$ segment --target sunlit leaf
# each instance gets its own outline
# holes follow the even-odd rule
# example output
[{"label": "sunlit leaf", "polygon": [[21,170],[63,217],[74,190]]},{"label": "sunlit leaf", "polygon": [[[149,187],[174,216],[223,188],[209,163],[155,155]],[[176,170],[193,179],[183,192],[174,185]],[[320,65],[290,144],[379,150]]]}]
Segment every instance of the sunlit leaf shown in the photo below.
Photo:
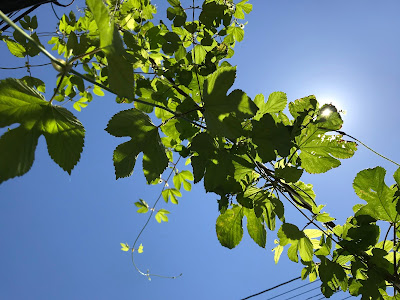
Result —
[{"label": "sunlit leaf", "polygon": [[260,247],[264,248],[266,244],[266,237],[267,235],[265,227],[263,218],[259,217],[257,218],[255,214],[253,209],[244,209],[244,211],[247,221],[247,229],[250,236]]},{"label": "sunlit leaf", "polygon": [[389,188],[384,181],[386,171],[381,167],[376,167],[376,168],[364,170],[358,173],[353,183],[353,187],[356,193],[359,197],[367,202],[367,204],[357,211],[356,215],[369,215],[378,220],[388,221],[394,223],[400,221],[396,209],[396,202],[393,201],[394,194],[394,190]]},{"label": "sunlit leaf", "polygon": [[253,120],[260,120],[263,115],[267,113],[278,113],[282,111],[283,111],[287,104],[287,97],[285,93],[281,92],[274,92],[269,95],[268,100],[265,104],[264,96],[261,94],[257,95],[254,100],[254,103],[258,106],[259,110],[258,110],[256,115]]},{"label": "sunlit leaf", "polygon": [[164,222],[168,222],[168,218],[167,214],[170,214],[170,212],[164,209],[161,209],[156,213],[155,218],[156,219],[158,223]]},{"label": "sunlit leaf", "polygon": [[126,243],[120,243],[121,247],[121,250],[126,252],[130,250],[130,248],[128,244]]},{"label": "sunlit leaf", "polygon": [[112,135],[117,137],[128,136],[133,139],[120,145],[115,149],[113,158],[114,162],[116,178],[126,177],[132,174],[138,154],[143,152],[143,171],[146,178],[149,183],[158,178],[168,165],[168,159],[164,147],[161,142],[157,127],[153,124],[147,115],[136,109],[130,109],[118,113],[112,117],[107,126],[106,131]]},{"label": "sunlit leaf", "polygon": [[288,258],[295,262],[298,262],[298,256],[297,252],[299,252],[300,256],[303,261],[311,261],[313,257],[313,246],[309,238],[303,232],[299,230],[297,226],[288,223],[284,223],[281,227],[278,232],[278,236],[280,240],[280,245],[284,246],[288,244],[292,244],[291,245],[288,250]]},{"label": "sunlit leaf", "polygon": [[243,234],[242,220],[243,216],[243,208],[236,205],[232,209],[228,209],[222,214],[217,218],[216,227],[216,231],[218,239],[222,246],[226,247],[230,249],[234,248],[239,244],[242,238]]},{"label": "sunlit leaf", "polygon": [[61,168],[70,173],[79,160],[83,148],[85,131],[82,125],[76,117],[66,109],[62,107],[52,105],[44,99],[40,93],[28,86],[24,82],[14,79],[8,79],[0,81],[0,127],[5,127],[17,123],[22,124],[18,127],[8,131],[0,138],[0,155],[7,158],[0,161],[0,182],[4,181],[10,178],[23,175],[31,168],[34,158],[34,154],[39,137],[44,134],[47,144],[48,152],[51,157]]},{"label": "sunlit leaf", "polygon": [[300,156],[303,168],[309,173],[323,173],[333,168],[340,166],[341,162],[338,160],[349,158],[353,156],[357,148],[356,143],[343,140],[341,135],[327,135],[318,130],[317,125],[310,125],[299,138],[305,141],[298,144],[301,151]]},{"label": "sunlit leaf", "polygon": [[117,93],[119,97],[125,97],[123,98],[133,99],[133,91],[134,83],[132,66],[126,58],[126,52],[123,46],[122,40],[117,28],[116,28],[107,8],[102,1],[94,0],[87,0],[87,4],[93,14],[95,21],[97,25],[100,37],[100,46],[106,55],[108,64],[108,80],[111,89]]},{"label": "sunlit leaf", "polygon": [[242,0],[242,1],[236,4],[236,9],[234,15],[237,19],[243,19],[245,18],[244,11],[247,15],[248,14],[252,11],[253,6],[251,5],[253,4],[245,3],[249,1],[247,0]]},{"label": "sunlit leaf", "polygon": [[204,108],[204,114],[208,130],[213,134],[225,136],[233,139],[242,135],[243,131],[241,124],[241,121],[247,118],[254,116],[258,108],[242,90],[235,90],[226,96],[227,92],[233,84],[236,76],[236,71],[234,67],[220,67],[217,71],[209,75],[205,81],[203,94]]},{"label": "sunlit leaf", "polygon": [[149,210],[149,206],[144,200],[140,199],[139,198],[139,202],[134,202],[135,206],[139,208],[137,211],[139,213],[147,213]]},{"label": "sunlit leaf", "polygon": [[191,185],[189,181],[193,181],[194,178],[192,173],[190,171],[186,170],[184,170],[174,175],[173,180],[174,185],[176,189],[180,190],[180,189],[183,183],[183,186],[186,191],[190,191],[191,189]]},{"label": "sunlit leaf", "polygon": [[162,195],[166,203],[167,201],[168,203],[168,198],[174,204],[178,204],[178,200],[177,197],[181,197],[182,195],[180,191],[174,188],[170,188],[162,191]]}]

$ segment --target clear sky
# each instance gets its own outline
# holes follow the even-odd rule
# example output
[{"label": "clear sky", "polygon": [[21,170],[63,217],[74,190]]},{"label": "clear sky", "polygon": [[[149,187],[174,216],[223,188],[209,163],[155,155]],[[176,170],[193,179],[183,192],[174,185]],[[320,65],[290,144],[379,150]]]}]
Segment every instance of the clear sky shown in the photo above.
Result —
[{"label": "clear sky", "polygon": [[[133,177],[115,181],[112,159],[112,151],[122,140],[111,136],[103,130],[113,114],[130,105],[116,105],[112,95],[94,99],[82,112],[74,112],[87,129],[85,148],[79,163],[70,176],[59,168],[48,156],[43,136],[39,141],[35,162],[30,172],[22,177],[0,184],[0,299],[239,299],[298,276],[302,266],[288,261],[284,252],[278,265],[274,265],[272,251],[275,234],[268,232],[266,249],[259,248],[245,233],[241,244],[232,251],[220,246],[215,233],[215,221],[218,215],[217,195],[204,193],[202,183],[195,185],[191,193],[185,193],[178,206],[161,202],[159,207],[171,211],[168,223],[159,224],[153,219],[140,240],[144,247],[144,253],[136,256],[137,265],[145,271],[171,276],[183,273],[183,277],[173,280],[154,278],[150,281],[136,272],[131,263],[129,254],[121,251],[119,243],[126,242],[131,245],[147,217],[137,214],[133,203],[141,198],[152,204],[158,196],[161,186],[146,186],[140,167],[139,158]],[[321,102],[331,102],[347,112],[343,130],[394,160],[400,161],[397,126],[399,121],[400,37],[400,1],[374,1],[370,0],[336,1],[303,0],[299,1],[276,1],[252,0],[253,11],[247,19],[244,41],[236,46],[236,54],[231,63],[238,66],[236,88],[242,89],[252,97],[259,93],[269,94],[274,91],[285,91],[291,101],[314,93]],[[326,210],[341,222],[352,213],[351,207],[360,201],[352,190],[352,181],[359,170],[380,165],[388,170],[388,183],[393,183],[391,176],[396,168],[359,145],[359,150],[352,159],[343,161],[343,167],[321,175],[305,176],[302,180],[315,184],[318,204],[327,204]],[[48,4],[37,10],[42,31],[54,31],[56,19]],[[23,66],[25,61],[12,58],[4,43],[0,47],[0,67]],[[50,91],[55,85],[55,72],[49,67],[32,69],[33,75],[45,80]],[[305,283],[296,282],[272,293],[264,294],[253,299],[265,299]],[[27,71],[12,71],[0,70],[0,78],[25,76]],[[289,214],[288,221],[303,224],[307,222],[288,207]],[[153,1],[165,17],[166,0]],[[305,299],[319,293],[315,290],[296,299]],[[42,56],[32,59],[32,63],[47,62]],[[341,299],[347,296],[342,293],[331,298]],[[78,0],[71,7],[83,6]],[[65,10],[56,7],[60,16]],[[297,292],[313,288],[315,284]]]}]

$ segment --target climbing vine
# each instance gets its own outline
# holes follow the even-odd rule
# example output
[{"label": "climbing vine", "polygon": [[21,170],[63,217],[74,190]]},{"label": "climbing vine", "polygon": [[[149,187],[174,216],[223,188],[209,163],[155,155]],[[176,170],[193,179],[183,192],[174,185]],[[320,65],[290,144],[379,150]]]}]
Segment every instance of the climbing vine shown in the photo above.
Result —
[{"label": "climbing vine", "polygon": [[[122,251],[131,251],[133,264],[138,271],[149,278],[158,275],[142,272],[135,264],[134,253],[144,251],[139,237],[153,216],[159,223],[168,221],[168,210],[156,206],[160,199],[177,205],[182,190],[191,191],[191,181],[204,184],[205,191],[216,194],[220,213],[216,221],[216,235],[222,246],[232,249],[240,243],[243,235],[243,219],[250,236],[259,247],[266,247],[267,230],[277,231],[278,241],[273,253],[276,263],[286,247],[289,259],[304,266],[301,276],[313,281],[320,277],[322,293],[328,298],[340,288],[364,299],[392,298],[387,293],[389,285],[394,289],[394,299],[400,290],[398,245],[400,202],[400,169],[393,174],[396,184],[390,187],[385,184],[385,171],[382,166],[358,172],[353,184],[355,192],[363,202],[354,207],[354,213],[342,226],[318,203],[312,185],[301,181],[303,173],[324,173],[341,165],[341,160],[351,158],[361,142],[341,130],[343,122],[339,111],[331,104],[321,104],[311,95],[289,102],[284,92],[278,91],[266,97],[260,93],[252,100],[244,91],[234,88],[237,69],[229,63],[236,44],[244,39],[245,15],[251,12],[253,6],[246,0],[236,3],[230,0],[181,1],[168,0],[167,20],[156,25],[151,21],[157,9],[149,0],[86,0],[87,6],[77,15],[73,12],[60,18],[57,33],[47,41],[64,60],[57,59],[42,46],[43,41],[36,32],[38,21],[36,17],[25,16],[17,25],[0,11],[0,17],[14,29],[12,33],[2,32],[0,37],[13,55],[21,58],[34,57],[41,53],[47,56],[59,74],[51,98],[45,99],[45,82],[29,75],[22,78],[7,78],[0,81],[0,127],[9,129],[0,137],[0,156],[8,158],[0,161],[0,182],[26,174],[32,166],[39,137],[44,134],[50,158],[69,174],[79,161],[84,147],[85,128],[70,110],[83,110],[91,101],[108,93],[114,94],[118,103],[131,103],[131,108],[114,114],[106,125],[106,132],[117,138],[126,137],[131,139],[116,147],[113,154],[116,179],[132,176],[139,153],[143,154],[143,172],[148,184],[163,184],[162,192],[153,207],[142,199],[137,199],[138,213],[149,214],[149,218],[133,244],[121,243]],[[301,229],[285,216],[286,205],[293,205],[307,221],[307,226]],[[390,225],[394,238],[381,237],[382,222]],[[186,160],[186,170],[178,170],[179,160]]]}]

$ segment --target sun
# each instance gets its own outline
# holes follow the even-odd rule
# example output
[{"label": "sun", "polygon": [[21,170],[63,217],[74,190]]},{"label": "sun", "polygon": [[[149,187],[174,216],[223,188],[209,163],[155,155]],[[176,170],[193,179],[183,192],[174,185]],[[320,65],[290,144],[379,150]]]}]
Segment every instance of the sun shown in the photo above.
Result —
[{"label": "sun", "polygon": [[326,107],[325,108],[321,110],[320,115],[321,113],[321,116],[326,118],[330,116],[333,112],[333,110],[328,106]]}]

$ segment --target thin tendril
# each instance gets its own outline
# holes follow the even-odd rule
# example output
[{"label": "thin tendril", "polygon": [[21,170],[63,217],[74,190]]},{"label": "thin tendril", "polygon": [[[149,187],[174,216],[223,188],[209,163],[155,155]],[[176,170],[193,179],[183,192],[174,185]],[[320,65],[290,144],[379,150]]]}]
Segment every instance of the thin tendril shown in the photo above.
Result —
[{"label": "thin tendril", "polygon": [[0,69],[5,70],[9,70],[20,69],[25,68],[40,67],[49,65],[52,63],[44,63],[46,64],[32,65],[27,65],[27,64],[23,66],[15,67],[0,67]]},{"label": "thin tendril", "polygon": [[[181,155],[176,162],[165,182],[163,187],[156,201],[150,210],[151,210],[151,212],[145,224],[142,228],[135,240],[132,247],[134,250],[138,240],[146,228],[152,217],[154,213],[156,205],[157,205],[162,196],[162,193],[167,185],[168,182],[175,170],[177,165],[181,158]],[[175,279],[183,275],[181,274],[177,276],[166,276],[154,274],[145,273],[139,269],[135,263],[134,258],[134,252],[132,251],[131,255],[132,263],[135,268],[141,275],[146,276],[150,279],[150,276],[171,279]]]}]

